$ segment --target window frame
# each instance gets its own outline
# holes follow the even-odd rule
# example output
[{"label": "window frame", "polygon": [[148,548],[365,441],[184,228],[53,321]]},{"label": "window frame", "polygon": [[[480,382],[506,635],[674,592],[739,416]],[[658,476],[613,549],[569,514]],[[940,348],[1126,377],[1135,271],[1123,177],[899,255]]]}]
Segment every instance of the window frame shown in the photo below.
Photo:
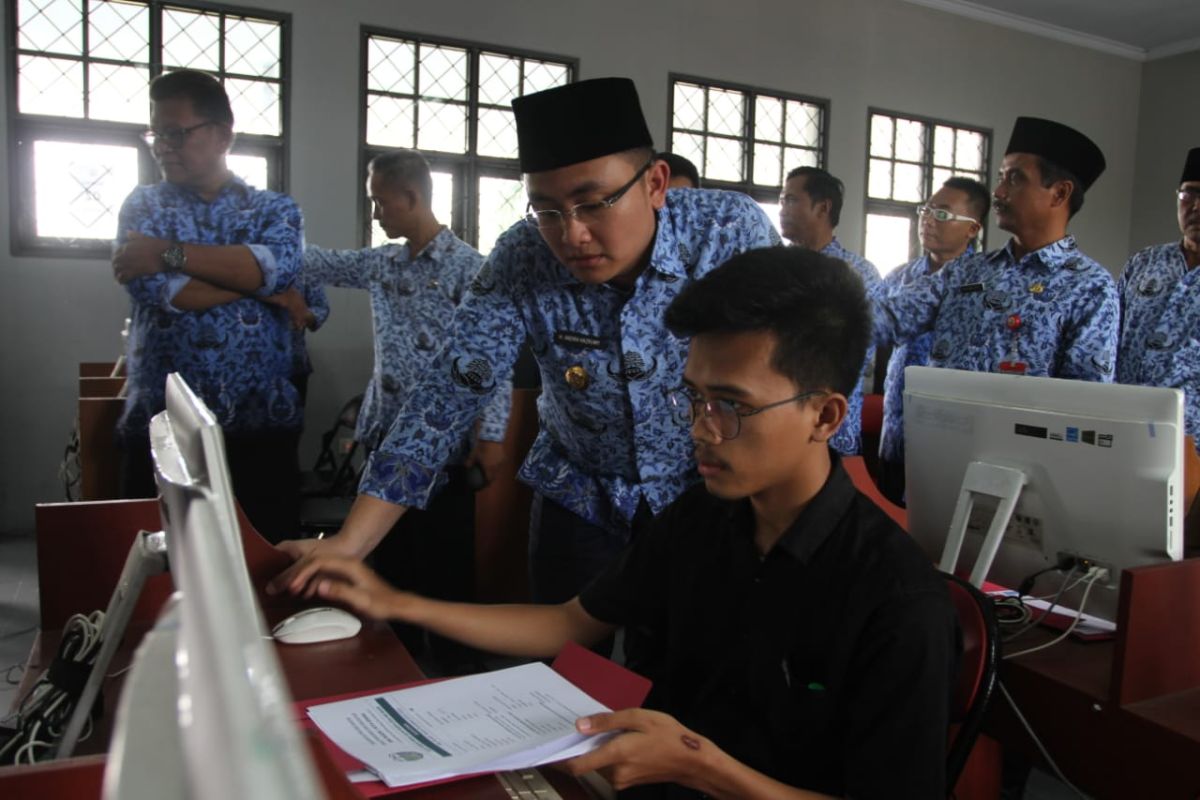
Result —
[{"label": "window frame", "polygon": [[[24,55],[45,55],[49,52],[19,49],[18,0],[5,0],[7,16],[4,35],[8,46],[6,92],[10,208],[9,247],[11,255],[62,258],[108,258],[112,251],[112,239],[77,239],[70,243],[58,237],[39,237],[36,233],[36,192],[32,143],[41,140],[63,141],[83,144],[134,146],[138,152],[138,185],[154,184],[162,178],[150,152],[139,136],[149,126],[149,109],[145,120],[139,123],[22,113],[18,109],[19,61]],[[91,57],[88,50],[88,0],[81,0],[83,52],[77,56],[50,52],[51,57],[87,65],[92,63],[145,66],[151,81],[164,72],[162,48],[162,10],[171,9],[220,14],[219,64],[224,65],[226,46],[224,28],[226,18],[249,18],[277,23],[280,27],[279,78],[268,78],[230,71],[201,70],[220,79],[231,78],[275,83],[279,86],[280,136],[238,133],[230,154],[264,157],[267,164],[268,186],[261,187],[286,194],[289,184],[291,101],[291,13],[201,0],[142,0],[149,13],[147,41],[148,60],[144,62]],[[89,70],[84,69],[82,88],[85,113],[88,101]]]},{"label": "window frame", "polygon": [[[479,221],[478,217],[479,179],[487,177],[521,180],[519,160],[478,154],[479,65],[480,55],[484,53],[522,59],[522,71],[526,59],[565,65],[568,71],[568,84],[579,80],[579,58],[564,55],[363,24],[360,28],[359,66],[359,169],[354,185],[359,201],[359,242],[362,247],[371,247],[373,222],[371,204],[364,189],[368,164],[375,156],[398,148],[371,144],[367,142],[369,79],[369,41],[374,36],[432,46],[459,48],[467,51],[467,152],[462,154],[418,149],[415,140],[413,149],[424,157],[433,171],[447,171],[453,173],[455,187],[450,220],[440,220],[465,242],[478,250]],[[487,109],[494,104],[482,104]]]},{"label": "window frame", "polygon": [[[777,203],[786,177],[786,167],[782,172],[780,185],[772,187],[754,183],[754,144],[761,141],[755,137],[756,98],[760,95],[784,101],[794,101],[819,107],[821,111],[819,130],[820,145],[815,150],[818,157],[816,166],[824,169],[828,165],[832,101],[830,99],[738,83],[711,79],[683,73],[669,72],[668,77],[667,133],[666,138],[668,152],[674,152],[675,113],[674,100],[676,82],[683,82],[719,90],[740,92],[747,95],[747,112],[743,121],[743,131],[739,137],[705,131],[695,131],[703,136],[715,136],[728,139],[736,139],[743,144],[742,174],[748,176],[746,180],[738,182],[716,180],[705,176],[703,163],[697,165],[704,187],[740,191],[761,202]],[[786,142],[772,143],[787,147]]]},{"label": "window frame", "polygon": [[[986,149],[980,174],[982,183],[991,191],[990,180],[992,175],[993,129],[938,118],[868,106],[866,116],[865,169],[863,179],[863,239],[860,251],[865,251],[868,217],[872,215],[898,217],[915,220],[917,208],[937,190],[933,185],[933,173],[935,169],[945,169],[934,165],[934,130],[939,126],[983,135]],[[893,163],[918,164],[924,172],[923,200],[910,202],[870,197],[870,172],[872,158]],[[921,161],[915,162],[895,158],[896,142],[896,130],[893,124],[892,157],[885,159],[872,155],[871,124],[873,115],[885,116],[893,119],[922,123],[926,133]],[[914,223],[910,229],[908,262],[920,255],[919,225]],[[981,251],[986,251],[988,227],[986,221],[981,227],[978,243]],[[952,176],[973,177],[971,173],[958,173],[951,168]]]}]

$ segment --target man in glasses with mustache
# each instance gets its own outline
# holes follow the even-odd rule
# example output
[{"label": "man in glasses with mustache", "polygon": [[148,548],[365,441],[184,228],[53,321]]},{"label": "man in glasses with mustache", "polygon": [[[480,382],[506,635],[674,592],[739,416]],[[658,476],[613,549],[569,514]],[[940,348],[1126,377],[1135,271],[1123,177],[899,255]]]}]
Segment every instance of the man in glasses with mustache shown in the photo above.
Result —
[{"label": "man in glasses with mustache", "polygon": [[[679,384],[687,342],[665,330],[663,311],[683,288],[738,252],[780,242],[769,221],[753,200],[741,193],[704,190],[668,193],[669,167],[655,158],[635,87],[628,79],[601,77],[514,99],[520,164],[529,201],[527,217],[502,234],[460,306],[444,352],[413,389],[387,437],[368,462],[357,501],[340,533],[325,540],[285,542],[284,551],[300,559],[322,550],[361,558],[371,551],[409,506],[425,506],[441,468],[500,382],[510,374],[521,343],[528,337],[540,371],[539,432],[519,476],[535,490],[530,533],[531,593],[538,602],[568,601],[618,553],[633,534],[697,479],[687,437],[663,403],[665,393]],[[299,564],[275,579],[274,588],[302,591]]]},{"label": "man in glasses with mustache", "polygon": [[1117,380],[1122,383],[1179,388],[1185,390],[1185,431],[1194,438],[1200,431],[1200,332],[1197,327],[1200,304],[1200,273],[1195,268],[1200,265],[1200,147],[1189,150],[1177,190],[1177,218],[1182,237],[1180,241],[1148,247],[1132,256],[1125,267],[1118,284],[1122,310],[1121,333]]},{"label": "man in glasses with mustache", "polygon": [[[918,232],[923,253],[910,262],[891,271],[883,280],[887,291],[894,292],[925,276],[935,274],[946,265],[967,253],[972,253],[987,216],[990,200],[988,189],[979,182],[963,177],[954,177],[945,181],[926,203],[918,208]],[[894,346],[888,361],[884,387],[884,412],[879,452],[880,460],[880,490],[895,503],[904,504],[904,466],[903,411],[904,369],[911,365],[928,366],[932,335],[926,333],[906,343]]]},{"label": "man in glasses with mustache", "polygon": [[861,280],[842,262],[801,248],[763,248],[742,254],[684,289],[666,311],[666,329],[691,341],[678,386],[659,401],[690,439],[703,483],[686,490],[579,595],[555,605],[467,605],[428,599],[391,589],[357,560],[317,554],[298,575],[319,595],[376,618],[410,621],[483,649],[534,659],[552,656],[569,640],[592,645],[619,626],[643,632],[651,645],[638,667],[655,682],[645,707],[579,719],[575,725],[582,734],[618,733],[598,750],[566,763],[577,774],[597,769],[630,798],[665,800],[700,798],[944,798],[948,706],[959,653],[957,621],[944,581],[909,536],[855,488],[830,442],[845,418],[870,336],[870,314]]},{"label": "man in glasses with mustache", "polygon": [[875,293],[875,344],[908,341],[926,332],[932,332],[929,366],[1110,382],[1114,379],[1118,325],[1118,303],[1115,283],[1108,270],[1081,252],[1066,227],[1083,205],[1084,193],[1106,168],[1103,153],[1087,136],[1063,124],[1044,119],[1021,117],[1016,121],[993,194],[993,206],[999,227],[1013,235],[1004,247],[993,252],[965,257],[893,294]]}]

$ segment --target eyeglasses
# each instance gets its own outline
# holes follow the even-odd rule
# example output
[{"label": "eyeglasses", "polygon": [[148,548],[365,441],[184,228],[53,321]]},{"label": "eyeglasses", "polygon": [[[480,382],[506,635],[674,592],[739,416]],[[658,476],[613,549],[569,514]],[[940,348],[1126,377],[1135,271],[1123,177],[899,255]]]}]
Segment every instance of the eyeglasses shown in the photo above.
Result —
[{"label": "eyeglasses", "polygon": [[140,135],[143,141],[152,148],[159,142],[172,149],[176,149],[182,146],[189,136],[194,132],[206,126],[216,124],[214,121],[209,120],[187,127],[171,128],[163,130],[148,129]]},{"label": "eyeglasses", "polygon": [[768,410],[815,396],[829,394],[823,390],[807,391],[790,398],[758,407],[749,407],[739,403],[725,399],[707,400],[688,386],[683,386],[668,392],[667,398],[678,421],[682,424],[693,425],[700,408],[703,408],[703,416],[709,430],[724,440],[736,439],[740,432],[742,418],[756,415]]},{"label": "eyeglasses", "polygon": [[917,212],[920,217],[932,217],[935,221],[944,223],[952,220],[970,222],[979,224],[978,220],[968,216],[956,214],[944,209],[937,208],[927,205],[922,205],[917,207]]},{"label": "eyeglasses", "polygon": [[629,181],[608,197],[599,201],[577,204],[563,211],[553,209],[541,210],[527,209],[526,220],[541,230],[557,230],[562,228],[568,216],[586,226],[590,226],[603,221],[607,211],[627,193],[647,171],[656,159],[652,156],[635,174]]},{"label": "eyeglasses", "polygon": [[1189,206],[1194,204],[1200,200],[1200,187],[1187,187],[1179,189],[1177,196],[1179,201],[1182,205]]}]

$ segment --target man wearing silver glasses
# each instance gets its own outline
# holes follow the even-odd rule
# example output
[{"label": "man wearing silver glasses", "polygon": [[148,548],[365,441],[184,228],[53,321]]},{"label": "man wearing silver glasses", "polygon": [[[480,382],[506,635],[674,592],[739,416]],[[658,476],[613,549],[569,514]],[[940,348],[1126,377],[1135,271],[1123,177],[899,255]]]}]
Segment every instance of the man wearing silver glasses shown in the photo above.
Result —
[{"label": "man wearing silver glasses", "polygon": [[[990,199],[988,189],[979,182],[963,177],[947,179],[919,210],[918,233],[923,253],[908,263],[893,270],[883,279],[887,291],[894,292],[927,275],[934,274],[948,264],[966,253],[972,252],[987,215]],[[904,495],[904,446],[902,416],[905,367],[928,365],[933,335],[926,333],[906,343],[895,345],[889,358],[884,386],[884,409],[880,448],[880,490],[894,502],[902,504]]]},{"label": "man wearing silver glasses", "polygon": [[301,212],[288,196],[252,188],[229,171],[225,158],[233,143],[233,113],[221,83],[203,72],[181,70],[162,75],[150,84],[151,128],[143,136],[163,174],[161,183],[136,187],[121,207],[112,264],[115,276],[132,297],[132,324],[127,350],[127,396],[117,435],[123,449],[122,493],[126,498],[156,494],[150,467],[148,420],[164,408],[166,374],[179,371],[213,411],[223,430],[235,494],[256,529],[275,542],[294,532],[298,523],[298,469],[296,449],[303,416],[303,402],[292,380],[292,337],[289,311],[281,301],[299,274],[303,241]]},{"label": "man wearing silver glasses", "polygon": [[1200,273],[1195,268],[1200,265],[1200,147],[1189,150],[1177,192],[1177,218],[1182,237],[1180,241],[1149,247],[1133,255],[1127,263],[1118,283],[1122,310],[1121,333],[1117,372],[1118,382],[1179,388],[1185,390],[1185,431],[1195,438],[1200,431],[1200,341],[1197,337],[1197,313],[1200,308]]},{"label": "man wearing silver glasses", "polygon": [[1007,245],[995,251],[961,258],[936,273],[924,277],[891,294],[876,292],[874,321],[876,345],[909,340],[931,331],[930,366],[970,370],[1112,382],[1114,376],[1118,322],[1116,282],[1105,268],[1081,252],[1067,229],[1070,218],[1083,206],[1084,193],[1106,168],[1103,154],[1090,139],[1070,127],[1048,120],[1021,116],[1016,121],[993,194],[993,206],[999,227],[1013,234]]},{"label": "man wearing silver glasses", "polygon": [[[688,345],[663,327],[664,310],[683,287],[742,250],[780,243],[768,219],[751,199],[739,193],[704,190],[667,193],[668,167],[653,156],[651,140],[632,81],[603,77],[514,99],[520,161],[529,200],[528,217],[503,233],[458,310],[449,345],[411,394],[383,444],[371,455],[355,505],[339,535],[323,540],[284,543],[283,550],[296,557],[310,556],[315,549],[360,558],[368,554],[409,506],[424,506],[433,488],[433,479],[497,386],[511,371],[522,341],[528,336],[540,369],[539,432],[519,476],[535,490],[530,543],[532,594],[538,602],[565,602],[621,550],[633,533],[698,479],[686,429],[677,424],[663,398],[679,384]],[[304,590],[301,561],[274,581],[276,589]]]}]

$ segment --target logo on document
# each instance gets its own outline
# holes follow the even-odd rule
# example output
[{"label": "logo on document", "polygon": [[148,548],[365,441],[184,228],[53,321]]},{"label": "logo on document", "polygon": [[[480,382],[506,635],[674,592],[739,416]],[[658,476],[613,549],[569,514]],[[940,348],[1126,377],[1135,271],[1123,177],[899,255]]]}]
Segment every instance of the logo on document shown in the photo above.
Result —
[{"label": "logo on document", "polygon": [[412,751],[397,751],[389,754],[389,758],[394,761],[412,762],[423,759],[424,755],[423,753]]}]

